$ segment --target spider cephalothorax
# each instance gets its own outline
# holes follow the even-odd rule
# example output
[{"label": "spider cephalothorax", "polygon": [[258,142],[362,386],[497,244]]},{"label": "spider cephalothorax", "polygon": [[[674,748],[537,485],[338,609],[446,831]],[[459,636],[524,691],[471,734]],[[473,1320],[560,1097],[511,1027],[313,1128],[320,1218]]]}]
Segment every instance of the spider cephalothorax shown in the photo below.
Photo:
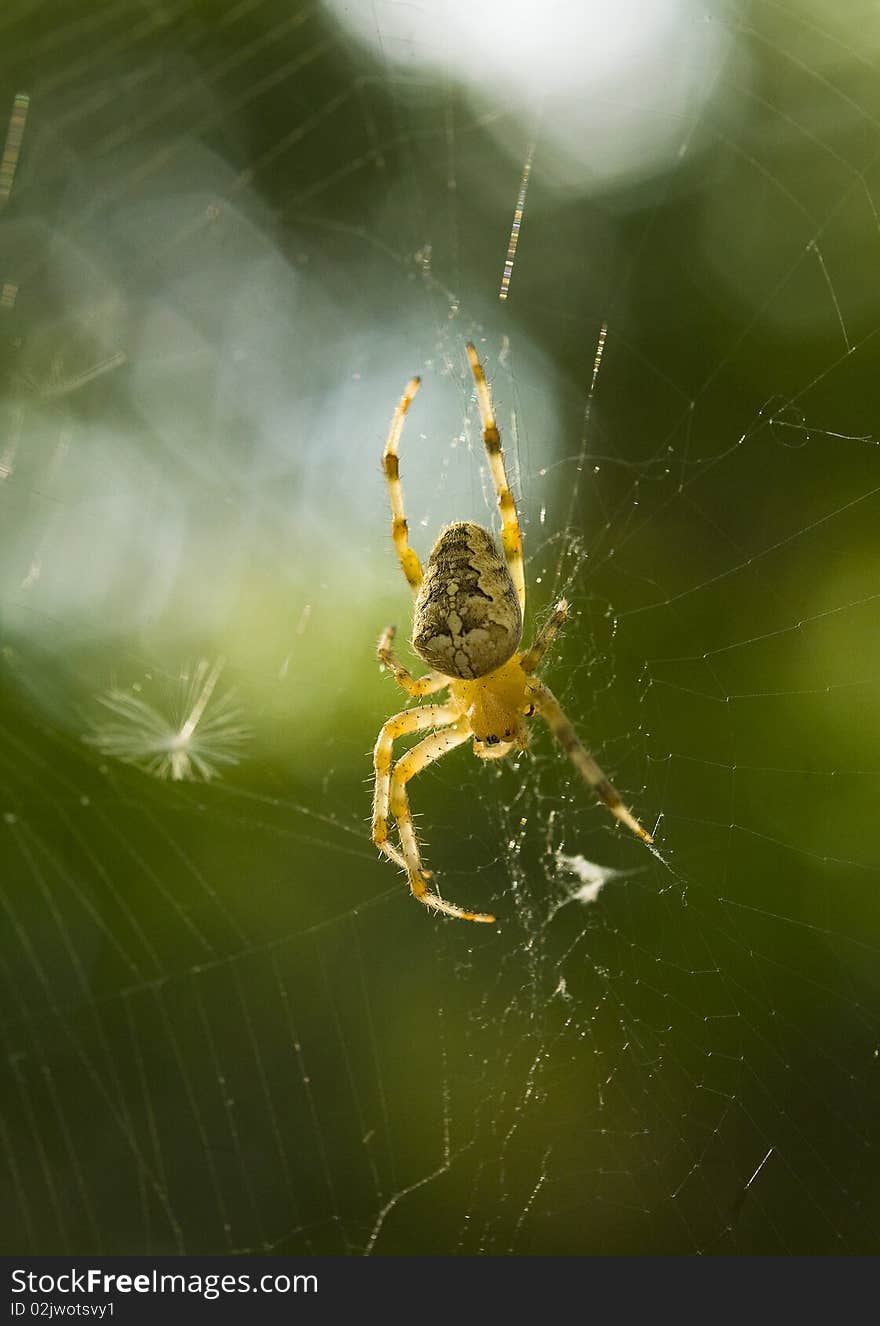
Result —
[{"label": "spider cephalothorax", "polygon": [[[411,379],[392,419],[383,459],[392,512],[392,535],[401,565],[415,596],[412,647],[433,671],[418,680],[398,661],[392,649],[394,627],[387,628],[379,641],[378,656],[404,690],[418,698],[448,689],[449,700],[402,711],[384,724],[376,744],[373,840],[384,853],[406,871],[412,894],[428,907],[462,919],[493,923],[493,915],[466,911],[429,891],[409,808],[406,783],[429,764],[472,737],[474,753],[481,758],[497,758],[528,745],[528,717],[540,713],[597,796],[611,809],[615,816],[648,843],[652,841],[578,737],[552,693],[533,673],[568,614],[568,603],[562,598],[528,650],[521,650],[525,593],[521,538],[513,496],[509,488],[489,390],[475,347],[468,343],[467,352],[475,382],[485,444],[502,521],[500,550],[489,530],[468,521],[446,526],[433,546],[424,572],[409,543],[400,482],[397,450],[406,414],[421,380]],[[436,729],[413,747],[392,766],[392,746],[396,737]],[[388,839],[389,815],[396,820],[400,839],[399,851]]]}]

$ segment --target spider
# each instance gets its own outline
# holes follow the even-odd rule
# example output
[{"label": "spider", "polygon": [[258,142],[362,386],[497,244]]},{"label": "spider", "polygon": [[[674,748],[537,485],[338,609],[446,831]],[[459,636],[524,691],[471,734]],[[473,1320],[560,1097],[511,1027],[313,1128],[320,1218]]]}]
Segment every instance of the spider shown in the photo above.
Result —
[{"label": "spider", "polygon": [[[494,923],[494,915],[469,911],[445,900],[428,888],[431,872],[423,867],[408,800],[407,784],[416,774],[472,737],[474,754],[481,759],[501,758],[528,745],[527,718],[540,714],[597,797],[606,804],[617,818],[648,844],[654,840],[624,804],[617,791],[579,739],[551,690],[534,674],[569,613],[568,601],[561,599],[529,648],[521,649],[525,596],[522,542],[514,499],[509,487],[489,386],[474,346],[468,342],[466,349],[475,382],[483,437],[501,517],[501,551],[487,528],[471,522],[451,523],[440,532],[424,570],[409,542],[399,472],[398,447],[406,416],[421,381],[411,378],[393,415],[384,449],[383,466],[392,512],[391,533],[400,565],[415,597],[412,648],[432,670],[417,679],[398,661],[393,649],[395,627],[389,626],[378,641],[377,658],[406,693],[419,699],[448,689],[448,700],[403,710],[384,722],[374,749],[375,778],[372,838],[379,850],[405,870],[412,895],[430,909],[473,922]],[[434,729],[393,764],[391,751],[396,738]],[[395,819],[399,836],[399,850],[389,840],[389,816]]]}]

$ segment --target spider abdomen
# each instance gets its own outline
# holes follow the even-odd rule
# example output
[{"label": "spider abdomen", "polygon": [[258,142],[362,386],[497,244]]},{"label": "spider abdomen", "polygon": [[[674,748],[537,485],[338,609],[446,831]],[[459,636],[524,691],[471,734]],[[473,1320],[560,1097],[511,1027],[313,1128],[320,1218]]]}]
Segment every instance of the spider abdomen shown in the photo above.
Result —
[{"label": "spider abdomen", "polygon": [[430,666],[453,678],[468,679],[479,678],[502,666],[515,653],[522,636],[522,617],[518,597],[507,565],[491,533],[480,525],[460,521],[443,530],[432,548],[415,604],[412,642],[415,650]]}]

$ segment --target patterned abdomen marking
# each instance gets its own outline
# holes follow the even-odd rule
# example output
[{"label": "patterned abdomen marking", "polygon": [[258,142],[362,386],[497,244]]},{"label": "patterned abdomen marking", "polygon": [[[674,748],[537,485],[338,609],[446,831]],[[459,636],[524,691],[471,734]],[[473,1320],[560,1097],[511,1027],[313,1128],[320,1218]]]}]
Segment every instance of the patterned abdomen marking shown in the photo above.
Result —
[{"label": "patterned abdomen marking", "polygon": [[518,598],[507,566],[490,532],[477,524],[463,522],[452,524],[442,531],[430,554],[414,609],[413,647],[426,663],[448,676],[461,679],[476,679],[501,667],[519,647],[522,631],[522,618]]}]

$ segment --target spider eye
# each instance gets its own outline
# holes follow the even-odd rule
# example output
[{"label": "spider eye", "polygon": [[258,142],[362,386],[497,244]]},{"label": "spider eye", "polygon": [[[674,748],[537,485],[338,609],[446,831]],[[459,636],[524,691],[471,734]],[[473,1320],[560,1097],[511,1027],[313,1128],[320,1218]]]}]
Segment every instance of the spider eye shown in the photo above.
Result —
[{"label": "spider eye", "polygon": [[500,739],[497,735],[491,734],[485,737],[484,740],[486,745],[493,745],[498,744]]},{"label": "spider eye", "polygon": [[530,717],[534,715],[535,711],[535,706],[532,704],[530,704],[525,712],[525,717]]}]

